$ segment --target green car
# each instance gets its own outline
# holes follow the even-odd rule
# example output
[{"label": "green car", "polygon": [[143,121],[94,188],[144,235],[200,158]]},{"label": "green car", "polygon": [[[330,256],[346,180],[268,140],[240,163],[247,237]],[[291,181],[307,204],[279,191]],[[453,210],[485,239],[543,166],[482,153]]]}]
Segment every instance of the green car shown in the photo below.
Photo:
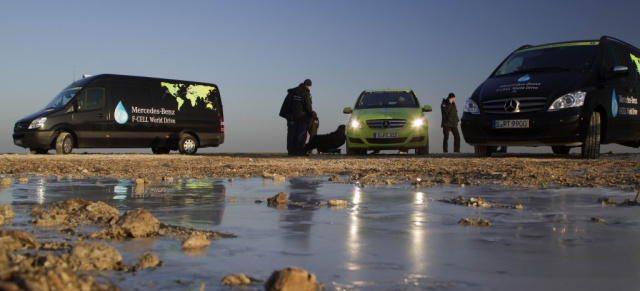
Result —
[{"label": "green car", "polygon": [[366,154],[368,149],[376,152],[383,150],[398,150],[405,153],[410,149],[414,149],[416,154],[423,155],[429,153],[428,122],[423,113],[432,111],[432,107],[428,105],[421,107],[417,97],[412,90],[388,90],[381,90],[363,91],[358,98],[354,108],[346,107],[342,112],[346,114],[351,114],[346,133],[347,155]]}]

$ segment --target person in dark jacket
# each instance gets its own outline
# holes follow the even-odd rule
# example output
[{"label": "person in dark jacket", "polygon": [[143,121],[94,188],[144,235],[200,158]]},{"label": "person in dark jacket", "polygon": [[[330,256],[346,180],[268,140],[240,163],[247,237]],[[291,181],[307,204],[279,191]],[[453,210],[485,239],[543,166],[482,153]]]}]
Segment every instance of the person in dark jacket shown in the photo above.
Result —
[{"label": "person in dark jacket", "polygon": [[442,119],[441,127],[443,128],[443,133],[444,137],[443,142],[443,152],[446,153],[448,152],[448,146],[449,132],[451,132],[454,138],[454,152],[459,153],[460,151],[460,135],[458,130],[458,126],[459,120],[455,103],[455,93],[449,93],[448,97],[443,100],[441,107]]},{"label": "person in dark jacket", "polygon": [[346,139],[346,125],[340,125],[335,131],[328,134],[322,134],[311,137],[309,143],[306,144],[304,148],[305,152],[309,152],[317,148],[318,152],[326,152],[331,149],[339,148],[345,143]]},{"label": "person in dark jacket", "polygon": [[311,79],[307,79],[297,87],[288,89],[288,93],[283,104],[280,116],[287,118],[287,147],[288,155],[293,156],[301,156],[306,155],[304,148],[306,140],[308,125],[312,121],[314,114],[312,107],[312,98],[310,91],[312,84]]}]

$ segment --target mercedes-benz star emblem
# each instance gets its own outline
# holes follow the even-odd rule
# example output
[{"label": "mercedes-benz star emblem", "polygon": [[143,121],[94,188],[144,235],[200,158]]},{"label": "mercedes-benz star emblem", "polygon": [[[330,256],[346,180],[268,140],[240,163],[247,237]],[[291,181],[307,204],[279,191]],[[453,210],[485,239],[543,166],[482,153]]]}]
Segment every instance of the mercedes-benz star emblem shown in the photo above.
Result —
[{"label": "mercedes-benz star emblem", "polygon": [[520,109],[519,108],[520,103],[516,100],[515,99],[511,99],[505,103],[504,108],[507,112],[513,113],[515,112],[519,112]]},{"label": "mercedes-benz star emblem", "polygon": [[391,125],[389,121],[383,121],[382,123],[382,127],[385,128],[389,128]]}]

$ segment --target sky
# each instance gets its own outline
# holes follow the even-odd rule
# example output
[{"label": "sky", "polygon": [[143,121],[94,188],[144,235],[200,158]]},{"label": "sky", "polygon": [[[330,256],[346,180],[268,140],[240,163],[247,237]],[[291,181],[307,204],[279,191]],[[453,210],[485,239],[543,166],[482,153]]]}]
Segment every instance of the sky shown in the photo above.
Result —
[{"label": "sky", "polygon": [[[342,113],[344,107],[352,107],[362,90],[387,89],[413,89],[423,105],[430,105],[436,110],[425,114],[429,121],[430,151],[437,154],[443,149],[439,105],[449,92],[454,92],[460,117],[465,101],[507,55],[524,44],[542,44],[561,41],[598,39],[604,35],[613,36],[640,47],[640,1],[531,1],[327,0],[131,1],[7,1],[0,8],[0,115],[0,153],[28,153],[27,149],[14,145],[12,137],[14,122],[42,108],[62,89],[83,75],[107,73],[157,77],[215,83],[220,88],[225,117],[225,141],[219,148],[201,148],[198,152],[286,152],[286,121],[277,115],[287,91],[309,77],[312,81],[313,107],[320,117],[319,134],[329,133],[348,121],[349,116]],[[600,152],[637,152],[637,149],[607,145]],[[515,152],[551,152],[550,148],[511,148]],[[74,152],[120,152],[116,149],[95,150],[75,149]],[[462,139],[462,152],[474,152]],[[124,151],[150,153],[150,149],[134,150],[128,149]]]}]

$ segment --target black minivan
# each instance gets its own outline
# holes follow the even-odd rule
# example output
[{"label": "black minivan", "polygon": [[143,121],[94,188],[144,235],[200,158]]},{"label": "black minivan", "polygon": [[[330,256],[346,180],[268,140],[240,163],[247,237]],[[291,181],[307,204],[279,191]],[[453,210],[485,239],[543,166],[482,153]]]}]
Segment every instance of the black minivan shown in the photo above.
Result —
[{"label": "black minivan", "polygon": [[461,120],[461,128],[466,142],[474,146],[476,155],[483,157],[491,156],[496,146],[550,146],[555,154],[568,154],[572,147],[581,147],[581,156],[585,159],[599,158],[600,144],[614,143],[637,148],[640,144],[640,121],[638,101],[640,84],[640,50],[624,41],[604,35],[598,40],[563,42],[535,46],[525,45],[511,53],[475,91],[466,102]]},{"label": "black minivan", "polygon": [[15,144],[28,149],[35,154],[44,154],[54,148],[58,154],[70,154],[73,148],[140,148],[151,147],[153,154],[165,154],[177,149],[184,154],[195,154],[199,147],[216,147],[224,142],[224,120],[220,92],[216,84],[145,77],[105,74],[93,76],[87,76],[74,82],[63,90],[41,110],[20,120],[15,124],[13,138]]}]

